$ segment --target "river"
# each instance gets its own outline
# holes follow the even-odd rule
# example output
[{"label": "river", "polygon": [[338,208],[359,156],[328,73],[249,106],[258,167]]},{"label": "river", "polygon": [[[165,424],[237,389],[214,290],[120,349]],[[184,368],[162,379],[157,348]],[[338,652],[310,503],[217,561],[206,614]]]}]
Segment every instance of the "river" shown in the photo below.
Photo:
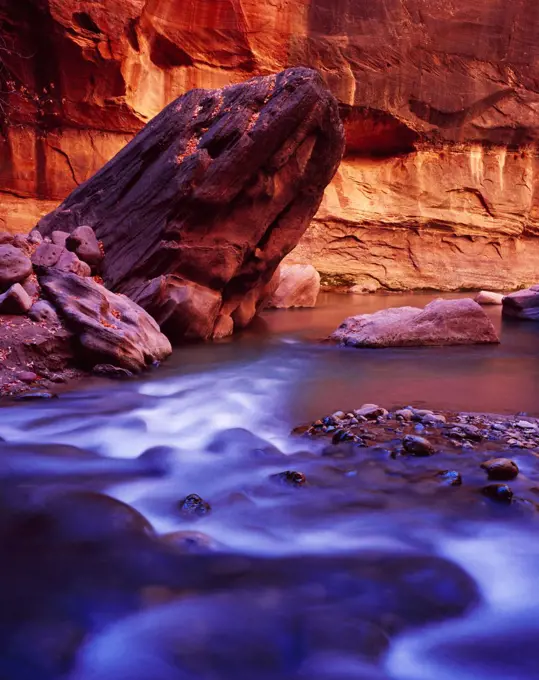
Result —
[{"label": "river", "polygon": [[[500,346],[358,350],[319,343],[349,315],[402,305],[424,306],[433,294],[353,296],[322,294],[315,310],[267,311],[250,329],[229,341],[179,348],[163,367],[141,379],[121,383],[97,379],[46,402],[8,404],[0,412],[0,436],[23,451],[51,453],[60,444],[75,446],[91,454],[130,460],[157,446],[150,456],[166,458],[169,471],[164,477],[73,482],[64,488],[103,491],[142,512],[159,534],[181,530],[203,532],[210,556],[224,553],[248,560],[249,585],[233,583],[217,593],[203,580],[180,600],[160,591],[145,607],[119,605],[113,614],[108,609],[114,588],[107,581],[106,616],[97,605],[85,604],[93,620],[70,647],[64,640],[71,614],[62,613],[57,635],[70,650],[69,664],[56,663],[43,612],[21,621],[15,637],[5,616],[1,619],[0,676],[13,680],[68,677],[72,680],[280,679],[297,678],[388,680],[529,680],[537,675],[535,645],[539,618],[537,513],[474,511],[465,500],[447,502],[410,493],[402,483],[380,501],[375,492],[381,482],[375,456],[364,473],[322,460],[315,446],[289,435],[293,427],[340,409],[349,410],[371,402],[390,408],[409,404],[432,409],[539,415],[539,324],[501,321],[500,308],[486,308],[502,335]],[[211,502],[212,513],[195,521],[178,518],[177,501],[193,492]],[[271,475],[299,467],[313,482],[310,489],[292,490],[271,483]],[[62,479],[38,479],[19,483],[24,494],[64,489]],[[17,649],[21,636],[38,650],[32,666]],[[31,575],[33,562],[24,546],[20,563]],[[204,561],[199,574],[216,572]],[[57,586],[54,607],[63,596],[62,586]]]}]

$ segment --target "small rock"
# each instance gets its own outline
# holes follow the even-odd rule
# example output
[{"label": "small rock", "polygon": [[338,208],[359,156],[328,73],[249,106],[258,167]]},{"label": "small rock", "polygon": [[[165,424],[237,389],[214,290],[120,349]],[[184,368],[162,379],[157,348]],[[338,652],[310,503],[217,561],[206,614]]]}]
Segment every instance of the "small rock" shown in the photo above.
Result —
[{"label": "small rock", "polygon": [[481,464],[481,468],[487,472],[489,479],[500,481],[509,481],[517,477],[519,473],[518,465],[512,460],[505,458],[494,458]]},{"label": "small rock", "polygon": [[30,383],[34,382],[38,379],[38,375],[36,373],[29,371],[24,371],[22,372],[17,374],[17,379],[23,382]]},{"label": "small rock", "polygon": [[22,315],[27,313],[32,306],[32,299],[20,284],[16,283],[9,288],[4,294],[0,295],[0,314]]},{"label": "small rock", "polygon": [[338,429],[335,433],[332,438],[332,444],[336,444],[347,441],[354,441],[358,438],[351,433],[343,429]]},{"label": "small rock", "polygon": [[482,433],[477,426],[469,425],[463,423],[458,425],[459,426],[450,430],[449,435],[451,438],[462,439],[469,439],[478,442],[482,441],[484,437]]},{"label": "small rock", "polygon": [[295,471],[285,471],[271,476],[271,478],[284,484],[295,487],[299,487],[306,484],[306,477],[303,473]]},{"label": "small rock", "polygon": [[66,248],[66,241],[70,233],[56,230],[52,232],[51,237],[52,243],[63,248]]},{"label": "small rock", "polygon": [[133,373],[127,369],[112,365],[113,364],[98,364],[92,368],[94,374],[114,379],[125,379],[133,377]]},{"label": "small rock", "polygon": [[76,254],[65,249],[55,266],[56,269],[66,272],[75,274],[82,277],[87,277],[91,276],[91,269],[89,265],[81,260],[79,258]]},{"label": "small rock", "polygon": [[414,431],[420,434],[424,432],[425,432],[426,427],[422,424],[416,424],[414,427]]},{"label": "small rock", "polygon": [[407,422],[411,421],[413,417],[414,413],[412,410],[406,409],[401,409],[395,412],[395,417],[400,420]]},{"label": "small rock", "polygon": [[78,257],[92,267],[96,267],[100,264],[104,257],[93,229],[89,226],[80,226],[73,231],[68,237],[66,241],[66,246],[68,250],[75,252]]},{"label": "small rock", "polygon": [[448,486],[462,486],[462,478],[459,472],[455,471],[443,471],[437,474],[443,485]]},{"label": "small rock", "polygon": [[447,423],[445,416],[438,414],[430,413],[422,417],[421,421],[423,424],[438,425],[443,425]]},{"label": "small rock", "polygon": [[33,229],[29,234],[27,238],[28,242],[33,245],[37,245],[43,242],[43,237],[40,232],[36,229]]},{"label": "small rock", "polygon": [[491,499],[498,502],[503,503],[510,503],[513,497],[513,493],[511,489],[508,485],[502,484],[494,484],[486,486],[482,490],[482,494]]},{"label": "small rock", "polygon": [[38,246],[31,259],[34,266],[39,267],[54,267],[58,262],[60,258],[65,251],[65,249],[60,246],[50,243],[44,242]]},{"label": "small rock", "polygon": [[346,418],[346,414],[342,411],[338,411],[334,413],[330,416],[335,420],[341,420]]},{"label": "small rock", "polygon": [[199,496],[196,494],[190,494],[179,503],[179,508],[182,515],[193,517],[201,517],[211,513],[211,506]]},{"label": "small rock", "polygon": [[507,430],[507,425],[506,425],[502,423],[495,423],[491,425],[491,427],[492,429],[500,432],[503,432]]},{"label": "small rock", "polygon": [[13,237],[12,245],[27,255],[31,254],[32,246],[28,240],[27,236],[22,234],[18,234]]},{"label": "small rock", "polygon": [[480,291],[475,298],[475,302],[481,305],[502,305],[504,296],[503,294],[498,293],[490,291]]},{"label": "small rock", "polygon": [[520,420],[515,424],[517,428],[524,429],[534,429],[534,431],[537,427],[535,424],[528,421],[522,420]]},{"label": "small rock", "polygon": [[380,406],[373,404],[365,404],[359,409],[354,411],[354,415],[359,418],[359,417],[363,417],[369,420],[375,420],[380,417],[387,417],[388,411]]},{"label": "small rock", "polygon": [[4,290],[13,284],[22,282],[32,274],[32,264],[30,259],[19,249],[13,245],[7,244],[0,246],[0,289]]},{"label": "small rock", "polygon": [[435,452],[433,445],[426,439],[421,437],[410,435],[406,435],[403,440],[403,447],[405,452],[413,456],[424,457],[433,455]]},{"label": "small rock", "polygon": [[28,313],[28,316],[34,321],[47,321],[50,323],[59,323],[58,315],[51,303],[44,300],[38,300],[32,307]]},{"label": "small rock", "polygon": [[48,400],[51,399],[58,398],[58,395],[54,394],[50,392],[29,392],[22,394],[18,395],[14,398],[18,401]]}]

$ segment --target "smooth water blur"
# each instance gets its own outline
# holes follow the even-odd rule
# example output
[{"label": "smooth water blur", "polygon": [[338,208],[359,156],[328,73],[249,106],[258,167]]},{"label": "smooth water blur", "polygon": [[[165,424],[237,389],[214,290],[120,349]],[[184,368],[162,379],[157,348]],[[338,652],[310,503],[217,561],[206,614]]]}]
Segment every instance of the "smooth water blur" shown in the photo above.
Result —
[{"label": "smooth water blur", "polygon": [[[539,415],[539,324],[501,321],[500,307],[485,308],[502,334],[500,346],[358,350],[319,343],[349,315],[372,312],[390,306],[424,306],[433,295],[347,296],[324,294],[315,310],[269,311],[242,335],[224,342],[178,349],[163,368],[142,379],[121,383],[99,380],[48,402],[8,406],[0,410],[0,435],[12,443],[63,443],[117,458],[135,458],[151,447],[173,446],[172,473],[163,479],[133,481],[111,486],[107,492],[139,509],[160,532],[188,529],[202,531],[229,550],[269,556],[300,555],[332,555],[363,549],[384,549],[398,553],[417,550],[449,558],[463,567],[478,582],[486,603],[468,617],[400,638],[387,655],[384,679],[419,680],[454,678],[528,680],[533,676],[534,640],[539,618],[539,598],[534,595],[539,572],[539,545],[534,517],[531,524],[520,517],[485,524],[468,516],[466,507],[449,516],[443,506],[431,510],[401,489],[397,489],[391,505],[352,511],[341,503],[346,489],[335,488],[334,473],[298,453],[293,462],[319,478],[326,491],[315,502],[267,487],[268,476],[283,470],[284,463],[255,435],[290,455],[310,445],[290,437],[291,428],[339,409],[354,409],[365,403],[378,403],[388,408],[410,404],[436,409]],[[178,498],[195,492],[212,502],[215,511],[201,523],[180,523],[174,508]],[[137,616],[110,635],[136,639],[145,625]],[[500,645],[508,637],[517,654]],[[376,473],[367,482],[376,486]],[[111,650],[105,633],[104,649]]]}]

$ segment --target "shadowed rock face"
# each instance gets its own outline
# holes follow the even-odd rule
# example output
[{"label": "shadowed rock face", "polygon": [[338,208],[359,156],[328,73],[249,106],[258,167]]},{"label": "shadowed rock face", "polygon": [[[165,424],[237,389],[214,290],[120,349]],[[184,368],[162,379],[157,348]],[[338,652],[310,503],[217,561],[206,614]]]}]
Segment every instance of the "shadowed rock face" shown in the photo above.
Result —
[{"label": "shadowed rock face", "polygon": [[0,101],[12,123],[1,146],[0,191],[4,191],[0,214],[10,232],[26,230],[96,171],[169,102],[193,87],[216,88],[298,64],[317,67],[341,105],[347,140],[347,156],[296,259],[302,263],[310,262],[327,277],[345,275],[346,283],[400,289],[431,287],[448,290],[466,287],[504,290],[535,282],[539,264],[535,239],[538,231],[537,154],[539,7],[534,0],[455,0],[445,3],[422,0],[286,0],[266,4],[255,0],[194,0],[188,4],[171,0],[105,0],[100,4],[72,0],[0,0],[0,29],[11,51],[2,56],[9,67],[7,75],[33,95],[10,94]]},{"label": "shadowed rock face", "polygon": [[94,177],[71,194],[59,208],[41,220],[39,228],[43,236],[59,230],[72,232],[81,225],[90,225],[104,245],[103,278],[112,290],[125,293],[145,307],[174,340],[210,338],[216,329],[241,327],[250,322],[256,310],[256,299],[262,295],[281,259],[296,246],[319,206],[325,188],[331,180],[343,155],[344,137],[336,102],[314,70],[297,68],[220,90],[194,90],[170,105]]}]

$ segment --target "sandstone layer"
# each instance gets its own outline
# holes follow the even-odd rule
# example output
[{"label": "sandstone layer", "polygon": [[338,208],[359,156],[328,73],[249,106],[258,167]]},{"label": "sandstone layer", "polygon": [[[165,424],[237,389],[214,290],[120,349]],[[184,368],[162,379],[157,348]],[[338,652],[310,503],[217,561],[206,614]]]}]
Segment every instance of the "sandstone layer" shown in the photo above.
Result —
[{"label": "sandstone layer", "polygon": [[94,229],[106,252],[101,265],[102,277],[112,291],[124,293],[150,312],[173,341],[197,340],[230,334],[235,328],[241,328],[251,322],[281,260],[295,247],[319,207],[325,189],[337,170],[344,148],[344,133],[336,102],[317,73],[311,69],[297,68],[218,90],[194,89],[168,106],[95,176],[75,190],[57,209],[39,221],[39,231],[47,237],[59,230],[71,233],[68,243],[80,232]]},{"label": "sandstone layer", "polygon": [[2,132],[0,181],[2,229],[25,231],[114,155],[153,116],[176,97],[194,87],[219,87],[299,64],[318,68],[340,103],[347,134],[347,156],[296,258],[296,262],[312,262],[328,282],[376,288],[471,288],[508,289],[535,282],[539,274],[537,181],[539,8],[535,0],[455,0],[445,3],[420,0],[281,0],[267,4],[252,0],[106,0],[98,4],[85,0],[0,0],[0,33],[5,44],[0,63]]}]

